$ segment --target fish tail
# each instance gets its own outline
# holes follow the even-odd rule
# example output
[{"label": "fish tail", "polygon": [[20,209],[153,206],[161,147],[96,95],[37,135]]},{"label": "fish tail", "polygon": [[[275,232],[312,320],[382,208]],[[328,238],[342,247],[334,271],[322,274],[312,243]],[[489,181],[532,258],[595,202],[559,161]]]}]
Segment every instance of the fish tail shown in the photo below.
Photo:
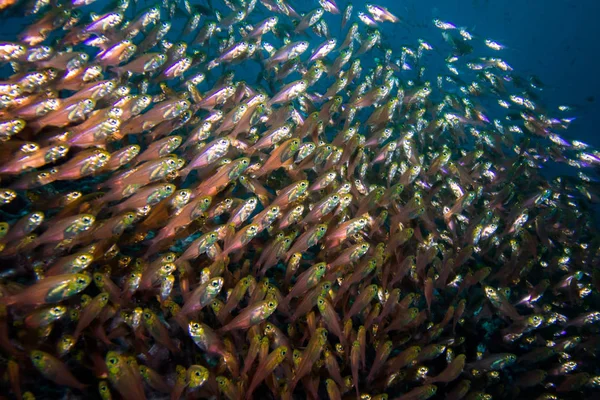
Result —
[{"label": "fish tail", "polygon": [[229,251],[222,251],[215,257],[214,261],[215,263],[218,262],[224,262],[227,260],[228,252]]},{"label": "fish tail", "polygon": [[112,206],[111,213],[113,215],[115,215],[125,210],[126,208],[122,205],[124,204],[118,204],[113,207]]},{"label": "fish tail", "polygon": [[288,262],[291,257],[291,256],[293,253],[292,254],[289,250],[288,252],[286,252],[284,256],[286,264]]},{"label": "fish tail", "polygon": [[185,180],[191,171],[191,169],[187,167],[184,167],[179,173],[179,175],[184,182]]},{"label": "fish tail", "polygon": [[427,385],[437,382],[434,377],[426,377],[424,381],[423,380],[423,385]]},{"label": "fish tail", "polygon": [[278,309],[286,313],[289,313],[289,304],[291,299],[289,299],[289,296],[284,297],[281,302],[278,306]]},{"label": "fish tail", "polygon": [[182,312],[180,312],[174,316],[173,315],[173,319],[177,324],[179,326],[183,329],[184,332],[187,332],[188,329],[187,324],[188,323],[186,318],[185,315],[184,316]]},{"label": "fish tail", "polygon": [[262,177],[265,173],[266,172],[262,166],[259,170],[254,173],[254,177],[257,178],[258,178]]},{"label": "fish tail", "polygon": [[28,127],[35,133],[39,132],[42,128],[42,126],[40,122],[38,121],[32,121],[27,123],[27,127]]},{"label": "fish tail", "polygon": [[94,209],[99,208],[103,208],[101,207],[105,204],[105,200],[103,200],[104,196],[100,197],[91,201],[91,205]]},{"label": "fish tail", "polygon": [[89,385],[84,384],[80,382],[78,382],[73,386],[77,389],[83,392],[84,391],[88,388]]}]

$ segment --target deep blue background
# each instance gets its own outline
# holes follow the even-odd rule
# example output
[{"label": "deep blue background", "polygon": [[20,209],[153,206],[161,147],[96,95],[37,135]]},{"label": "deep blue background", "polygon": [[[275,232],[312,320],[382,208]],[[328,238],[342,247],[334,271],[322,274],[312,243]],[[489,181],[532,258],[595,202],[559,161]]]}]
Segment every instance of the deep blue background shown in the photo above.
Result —
[{"label": "deep blue background", "polygon": [[[409,28],[412,32],[431,37],[431,19],[436,17],[466,28],[475,35],[496,40],[509,48],[499,53],[520,75],[535,74],[546,84],[544,101],[548,107],[567,104],[579,107],[573,116],[578,117],[564,137],[577,139],[600,148],[600,106],[600,25],[598,21],[600,14],[600,1],[596,0],[407,0],[399,1],[385,0],[378,3],[396,11],[412,26],[424,22],[428,24],[423,28]],[[392,29],[407,40],[409,35],[402,26],[396,25]]]}]

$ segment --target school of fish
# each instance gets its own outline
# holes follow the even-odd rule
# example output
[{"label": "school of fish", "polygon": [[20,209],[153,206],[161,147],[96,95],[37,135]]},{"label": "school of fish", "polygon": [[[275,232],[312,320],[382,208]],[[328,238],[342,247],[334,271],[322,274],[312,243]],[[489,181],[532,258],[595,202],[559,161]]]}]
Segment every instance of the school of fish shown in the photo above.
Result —
[{"label": "school of fish", "polygon": [[[599,399],[600,240],[593,210],[599,198],[600,151],[567,135],[577,109],[544,103],[544,85],[537,77],[520,75],[501,56],[507,47],[440,19],[429,20],[431,36],[404,43],[385,32],[391,27],[411,32],[400,6],[395,10],[371,3],[324,0],[165,0],[156,5],[136,0],[105,2],[90,0],[0,0],[1,14],[28,20],[14,37],[0,42],[0,215],[0,399],[296,399]],[[560,165],[571,174],[548,178],[549,165]]]}]

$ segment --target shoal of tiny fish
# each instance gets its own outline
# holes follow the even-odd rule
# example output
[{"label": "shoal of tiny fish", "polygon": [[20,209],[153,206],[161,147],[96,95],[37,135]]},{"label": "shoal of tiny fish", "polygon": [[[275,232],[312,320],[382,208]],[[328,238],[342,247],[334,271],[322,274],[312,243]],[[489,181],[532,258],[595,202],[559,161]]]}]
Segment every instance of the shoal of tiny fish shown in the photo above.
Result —
[{"label": "shoal of tiny fish", "polygon": [[[0,398],[245,399],[593,399],[599,397],[600,245],[593,209],[598,200],[599,151],[572,137],[567,130],[577,112],[572,106],[546,104],[541,80],[520,74],[501,57],[511,48],[438,18],[430,22],[430,36],[401,43],[389,27],[412,34],[412,22],[403,18],[402,11],[362,2],[259,0],[165,1],[156,5],[120,0],[103,5],[90,0],[27,1],[1,0],[2,19],[29,21],[10,42],[0,42],[0,61],[6,73],[0,87]],[[545,171],[557,164],[568,174],[550,179]]]}]

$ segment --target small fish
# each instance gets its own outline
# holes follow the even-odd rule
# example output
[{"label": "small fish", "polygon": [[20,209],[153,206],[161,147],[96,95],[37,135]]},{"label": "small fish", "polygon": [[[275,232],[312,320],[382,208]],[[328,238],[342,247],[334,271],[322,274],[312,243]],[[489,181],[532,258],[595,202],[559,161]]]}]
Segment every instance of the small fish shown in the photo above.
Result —
[{"label": "small fish", "polygon": [[188,325],[188,330],[189,334],[198,347],[204,351],[208,352],[210,354],[214,354],[223,356],[227,352],[220,336],[207,325],[194,321],[190,321]]},{"label": "small fish", "polygon": [[292,391],[301,378],[305,376],[309,372],[313,365],[320,356],[321,352],[322,352],[327,341],[327,331],[323,328],[319,328],[312,334],[307,346],[302,354],[302,358],[296,369],[294,377],[291,383],[290,391]]},{"label": "small fish", "polygon": [[76,342],[75,338],[71,335],[63,335],[59,340],[56,347],[57,351],[57,355],[60,357],[63,357],[69,353],[70,353],[73,348],[77,342]]},{"label": "small fish", "polygon": [[516,355],[509,353],[501,353],[497,354],[493,354],[482,359],[481,360],[470,363],[466,366],[469,370],[473,369],[488,370],[498,370],[502,369],[507,366],[514,364],[517,360]]},{"label": "small fish", "polygon": [[224,281],[222,277],[216,277],[208,280],[203,284],[199,285],[191,294],[189,294],[187,299],[179,314],[181,317],[192,312],[196,312],[200,310],[211,303],[212,301],[222,289]]},{"label": "small fish", "polygon": [[427,377],[424,383],[429,384],[439,382],[446,382],[446,383],[454,381],[462,372],[465,366],[466,356],[462,354],[455,357],[453,361],[447,366],[445,370],[438,375],[434,377]]},{"label": "small fish", "polygon": [[22,292],[12,295],[0,298],[0,303],[7,305],[13,305],[17,306],[28,305],[34,305],[48,303],[57,303],[74,295],[84,290],[91,282],[91,276],[83,274],[64,274],[46,278],[28,287]]},{"label": "small fish", "polygon": [[407,393],[396,398],[396,400],[425,400],[435,395],[437,391],[437,387],[434,385],[423,385],[425,386],[420,386],[413,389]]},{"label": "small fish", "polygon": [[309,229],[296,240],[290,249],[286,254],[286,261],[288,261],[293,254],[304,251],[313,246],[317,244],[322,237],[326,235],[327,229],[327,224],[319,224]]},{"label": "small fish", "polygon": [[187,371],[187,375],[188,387],[192,389],[196,389],[202,386],[208,380],[209,376],[209,370],[204,367],[200,365],[191,365]]},{"label": "small fish", "polygon": [[64,306],[58,305],[59,306],[45,307],[41,308],[31,313],[26,317],[24,321],[26,326],[32,329],[35,329],[41,327],[46,326],[62,318],[65,314],[68,309]]},{"label": "small fish", "polygon": [[264,300],[254,304],[250,305],[244,309],[231,321],[219,330],[221,332],[226,332],[235,329],[247,329],[265,320],[274,312],[278,305],[277,301],[273,300]]},{"label": "small fish", "polygon": [[59,385],[63,385],[75,388],[83,392],[87,386],[77,380],[63,362],[49,354],[39,350],[35,350],[30,353],[30,358],[33,364],[36,368],[43,376]]},{"label": "small fish", "polygon": [[131,396],[135,398],[144,400],[146,398],[144,393],[140,375],[139,374],[138,366],[129,364],[124,356],[112,351],[108,351],[105,358],[105,363],[108,375],[108,379],[112,386],[123,396]]},{"label": "small fish", "polygon": [[108,304],[109,298],[108,293],[101,293],[93,299],[90,302],[84,309],[81,313],[80,317],[77,323],[75,331],[73,336],[76,341],[82,331],[89,326],[94,319],[96,319],[103,309]]},{"label": "small fish", "polygon": [[286,359],[287,353],[290,350],[285,346],[281,346],[272,351],[258,366],[246,393],[247,396],[251,396],[257,386],[267,377]]},{"label": "small fish", "polygon": [[345,341],[345,336],[342,331],[341,322],[338,315],[333,306],[324,296],[319,296],[317,300],[317,306],[322,316],[325,323],[329,330],[333,332],[338,338],[343,345]]},{"label": "small fish", "polygon": [[373,4],[366,4],[366,8],[367,10],[375,21],[382,22],[386,21],[390,22],[395,23],[399,22],[399,18],[394,15],[390,12],[385,7]]}]

